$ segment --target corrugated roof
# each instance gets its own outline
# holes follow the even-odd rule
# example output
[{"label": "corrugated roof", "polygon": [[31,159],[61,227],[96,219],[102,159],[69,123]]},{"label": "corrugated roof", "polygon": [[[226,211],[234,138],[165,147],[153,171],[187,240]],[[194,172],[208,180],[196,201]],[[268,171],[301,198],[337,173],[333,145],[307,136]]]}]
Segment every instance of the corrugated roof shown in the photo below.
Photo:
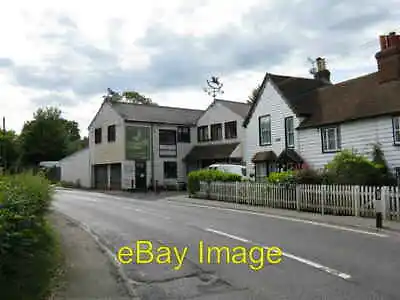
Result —
[{"label": "corrugated roof", "polygon": [[118,114],[124,119],[128,121],[152,122],[157,123],[182,124],[192,125],[196,124],[197,119],[203,114],[203,110],[189,109],[174,107],[160,106],[150,105],[136,104],[120,102],[112,103],[110,104]]}]

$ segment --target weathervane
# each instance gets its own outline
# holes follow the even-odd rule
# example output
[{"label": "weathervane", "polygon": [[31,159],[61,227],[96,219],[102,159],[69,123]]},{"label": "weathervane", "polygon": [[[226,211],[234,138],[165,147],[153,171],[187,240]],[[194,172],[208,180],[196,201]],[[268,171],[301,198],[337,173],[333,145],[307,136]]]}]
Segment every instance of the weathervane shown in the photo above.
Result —
[{"label": "weathervane", "polygon": [[207,80],[207,83],[208,87],[204,88],[204,91],[209,95],[213,97],[214,100],[218,94],[222,94],[224,93],[223,89],[222,91],[223,83],[221,83],[218,77],[212,75],[211,80]]}]

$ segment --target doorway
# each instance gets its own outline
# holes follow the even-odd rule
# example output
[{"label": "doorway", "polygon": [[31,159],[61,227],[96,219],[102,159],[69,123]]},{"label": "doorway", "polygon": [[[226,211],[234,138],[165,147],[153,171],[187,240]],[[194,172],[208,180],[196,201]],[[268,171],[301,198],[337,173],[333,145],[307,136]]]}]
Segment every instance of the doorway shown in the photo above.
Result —
[{"label": "doorway", "polygon": [[135,175],[136,189],[145,190],[147,187],[146,165],[146,161],[137,161],[139,160],[135,161]]}]

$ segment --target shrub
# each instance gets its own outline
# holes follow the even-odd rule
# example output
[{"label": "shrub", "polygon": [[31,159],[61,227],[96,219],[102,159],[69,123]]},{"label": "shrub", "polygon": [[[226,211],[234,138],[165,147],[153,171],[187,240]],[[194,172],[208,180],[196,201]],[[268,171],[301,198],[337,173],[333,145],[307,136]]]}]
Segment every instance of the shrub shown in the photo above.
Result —
[{"label": "shrub", "polygon": [[307,169],[303,169],[295,171],[295,182],[301,184],[322,184],[324,181],[324,172],[320,172],[314,169],[308,168]]},{"label": "shrub", "polygon": [[377,184],[382,185],[392,185],[396,184],[396,182],[395,178],[392,173],[391,173],[384,156],[384,152],[381,149],[381,148],[380,144],[375,144],[373,145],[372,156],[372,162],[379,168],[381,175]]},{"label": "shrub", "polygon": [[326,173],[324,174],[325,178],[328,183],[333,180],[333,183],[342,184],[372,185],[376,185],[380,183],[382,179],[382,166],[371,161],[368,158],[353,151],[348,150],[344,150],[337,154],[332,161],[325,166]]},{"label": "shrub", "polygon": [[194,171],[190,172],[188,176],[188,188],[189,194],[194,194],[200,190],[200,181],[204,181],[209,183],[218,181],[227,182],[241,181],[243,177],[237,174],[230,173],[226,173],[219,170],[211,170],[205,169],[207,170],[202,170]]},{"label": "shrub", "polygon": [[52,191],[49,182],[41,175],[25,174],[21,175],[7,176],[0,177],[0,290],[4,299],[45,299],[46,289],[51,279],[56,253],[55,249],[57,244],[52,231],[45,219],[45,215],[50,205]]},{"label": "shrub", "polygon": [[278,184],[282,184],[293,183],[295,178],[295,173],[292,171],[285,171],[283,172],[271,172],[268,177],[267,180],[269,183]]}]

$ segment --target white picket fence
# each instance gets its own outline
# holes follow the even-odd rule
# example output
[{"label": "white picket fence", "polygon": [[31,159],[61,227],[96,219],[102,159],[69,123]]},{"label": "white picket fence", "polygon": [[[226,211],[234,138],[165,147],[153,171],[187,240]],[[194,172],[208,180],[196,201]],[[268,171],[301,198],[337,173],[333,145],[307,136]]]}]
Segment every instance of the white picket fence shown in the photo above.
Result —
[{"label": "white picket fence", "polygon": [[196,195],[202,198],[208,198],[216,200],[256,206],[263,206],[275,208],[288,209],[326,214],[367,217],[374,217],[376,212],[376,192],[379,188],[381,192],[381,207],[384,213],[382,218],[392,220],[396,220],[400,221],[400,187],[380,187],[382,188],[367,186],[333,185],[280,185],[250,182],[234,182],[230,183],[222,182],[213,182],[209,184],[205,182],[200,182],[200,189]]}]

